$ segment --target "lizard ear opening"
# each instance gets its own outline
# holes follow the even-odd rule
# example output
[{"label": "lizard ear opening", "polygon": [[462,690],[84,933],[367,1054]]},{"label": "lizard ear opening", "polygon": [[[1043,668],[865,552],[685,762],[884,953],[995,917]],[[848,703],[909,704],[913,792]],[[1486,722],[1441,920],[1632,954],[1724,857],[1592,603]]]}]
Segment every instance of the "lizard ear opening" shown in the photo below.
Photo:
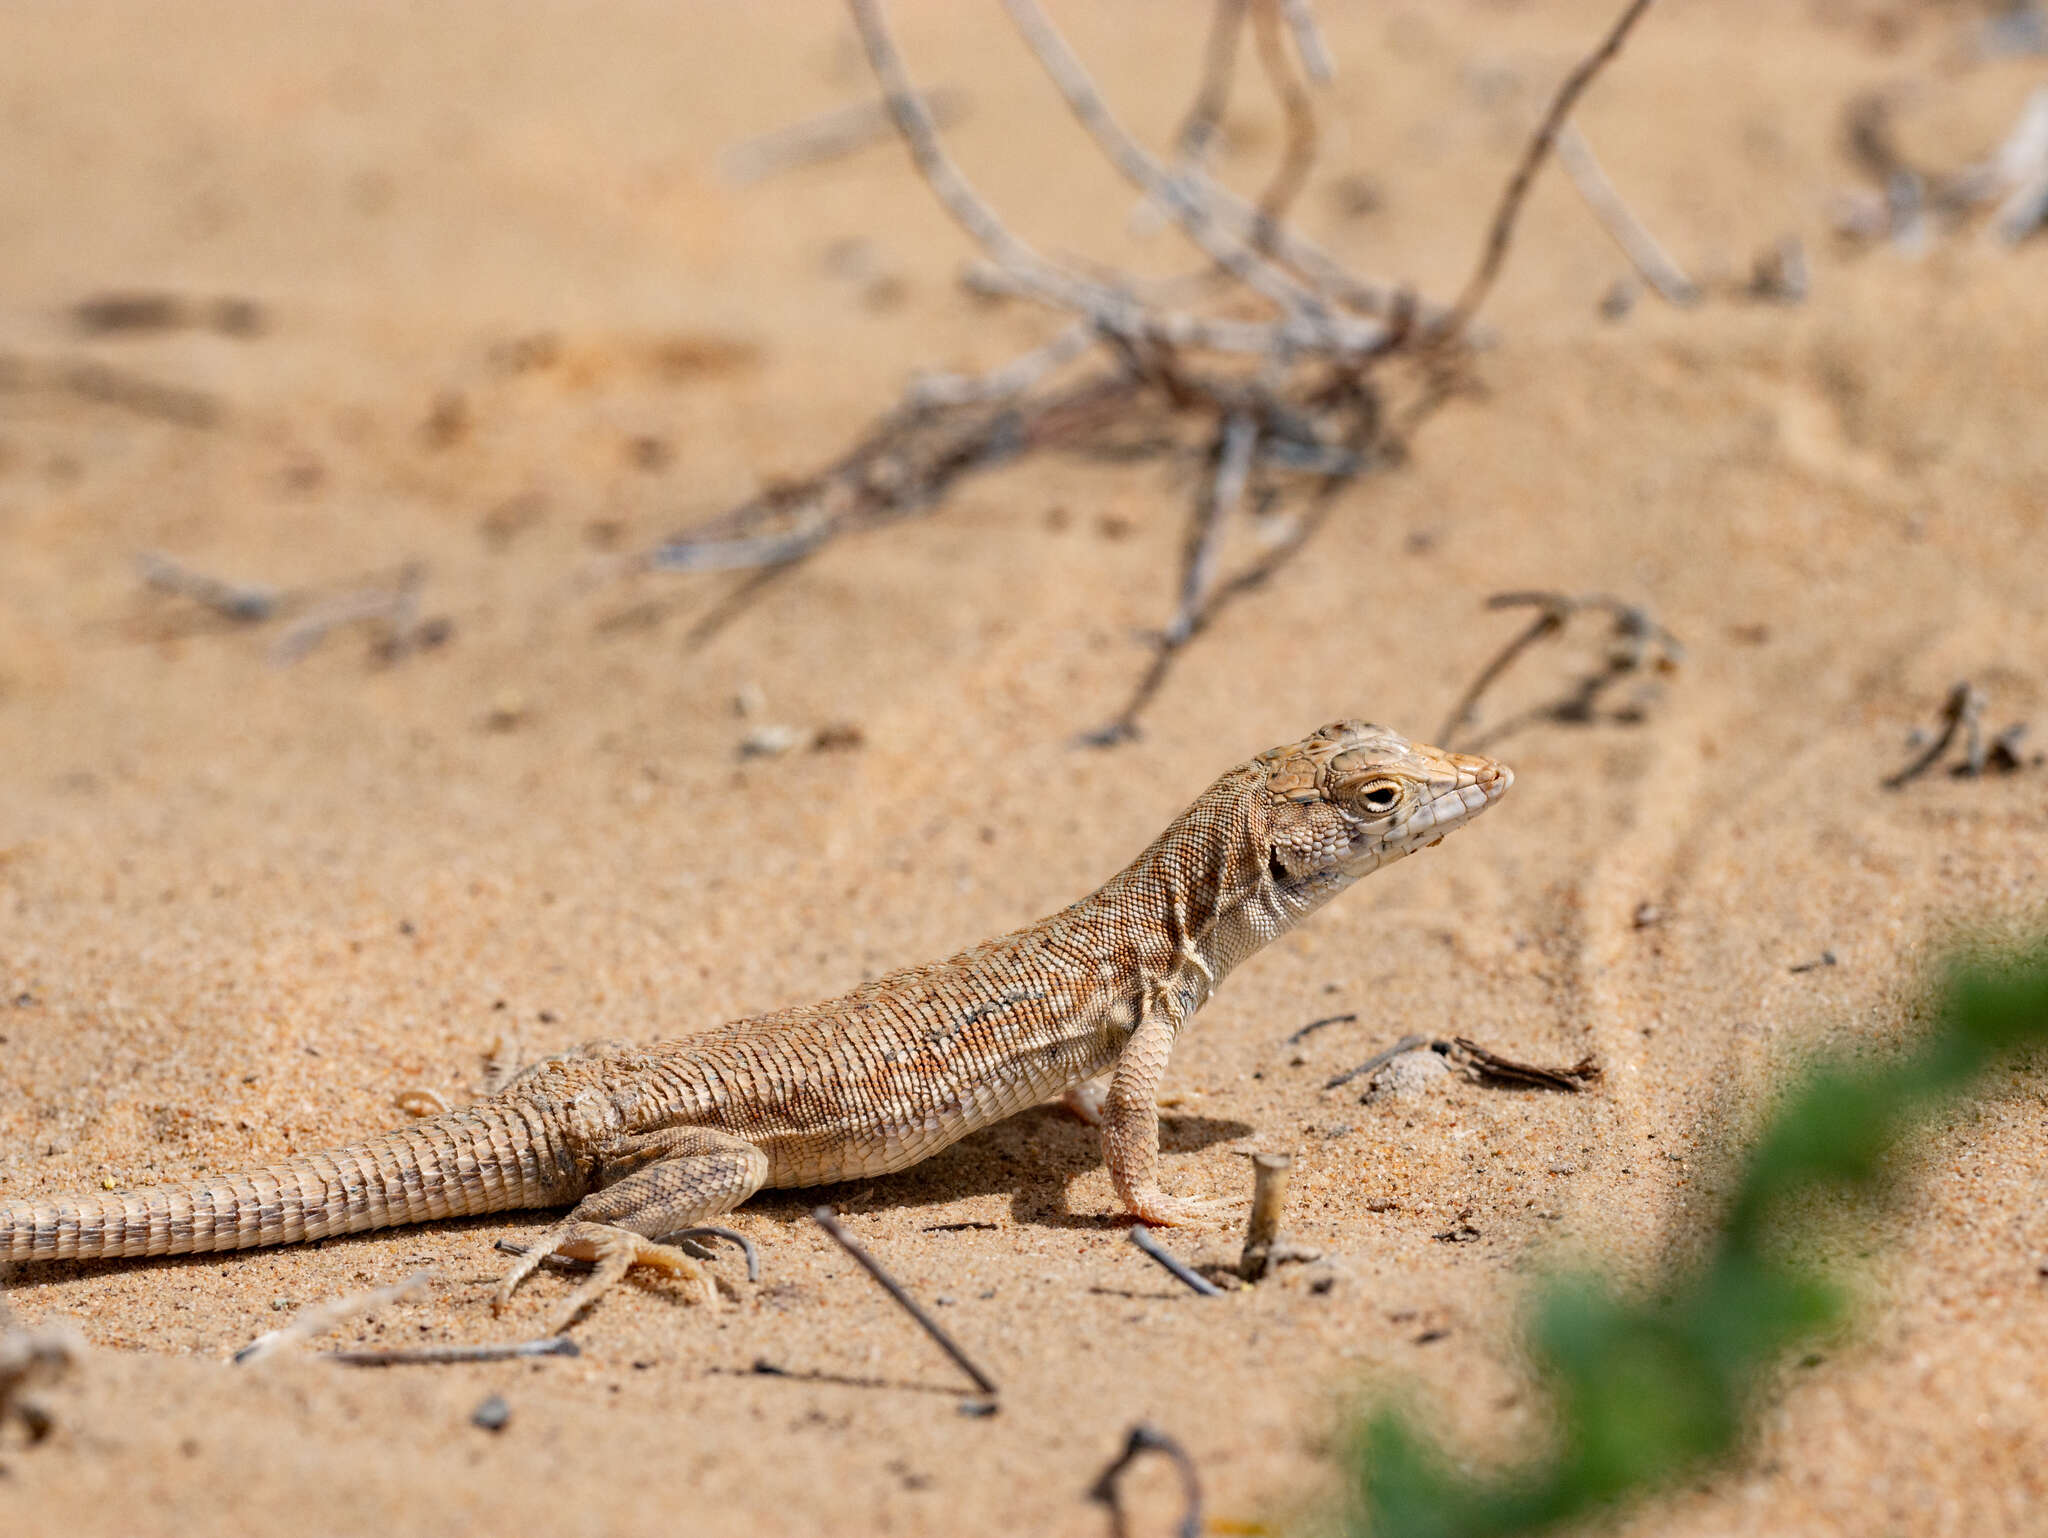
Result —
[{"label": "lizard ear opening", "polygon": [[1276,884],[1286,884],[1290,874],[1287,868],[1280,849],[1276,846],[1269,850],[1267,865],[1269,874]]}]

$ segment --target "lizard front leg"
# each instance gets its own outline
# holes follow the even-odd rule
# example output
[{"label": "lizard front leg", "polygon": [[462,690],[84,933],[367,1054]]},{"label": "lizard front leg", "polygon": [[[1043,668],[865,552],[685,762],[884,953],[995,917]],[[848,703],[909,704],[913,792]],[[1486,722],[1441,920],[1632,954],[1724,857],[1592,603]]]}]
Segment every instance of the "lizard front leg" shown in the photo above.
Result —
[{"label": "lizard front leg", "polygon": [[657,1239],[732,1210],[762,1188],[770,1168],[765,1152],[744,1140],[710,1128],[670,1128],[630,1138],[609,1152],[597,1175],[601,1187],[584,1198],[563,1221],[541,1234],[503,1278],[493,1306],[502,1310],[522,1281],[550,1254],[596,1262],[596,1272],[571,1298],[554,1329],[564,1331],[635,1265],[659,1269],[695,1284],[700,1300],[717,1301],[710,1275],[694,1257]]},{"label": "lizard front leg", "polygon": [[1102,1142],[1113,1185],[1124,1209],[1147,1224],[1200,1226],[1213,1211],[1230,1203],[1196,1201],[1167,1194],[1158,1184],[1159,1147],[1157,1097],[1179,1023],[1169,1000],[1155,996],[1148,999],[1140,1022],[1121,1051],[1102,1109]]}]

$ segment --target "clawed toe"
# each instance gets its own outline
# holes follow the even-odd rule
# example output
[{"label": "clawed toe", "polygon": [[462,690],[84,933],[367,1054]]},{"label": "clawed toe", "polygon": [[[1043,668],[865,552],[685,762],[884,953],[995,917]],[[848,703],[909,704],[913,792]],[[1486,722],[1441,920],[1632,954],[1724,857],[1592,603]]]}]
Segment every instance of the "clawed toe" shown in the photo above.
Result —
[{"label": "clawed toe", "polygon": [[1173,1196],[1158,1190],[1136,1193],[1129,1204],[1130,1214],[1150,1226],[1207,1227],[1213,1219],[1238,1204],[1228,1199],[1198,1200]]},{"label": "clawed toe", "polygon": [[502,1312],[519,1286],[548,1256],[557,1255],[593,1262],[593,1274],[573,1293],[550,1331],[558,1335],[572,1326],[613,1286],[638,1265],[683,1279],[690,1299],[716,1308],[721,1302],[711,1275],[696,1259],[675,1246],[658,1243],[628,1230],[604,1224],[570,1223],[544,1233],[506,1273],[493,1300],[493,1312]]}]

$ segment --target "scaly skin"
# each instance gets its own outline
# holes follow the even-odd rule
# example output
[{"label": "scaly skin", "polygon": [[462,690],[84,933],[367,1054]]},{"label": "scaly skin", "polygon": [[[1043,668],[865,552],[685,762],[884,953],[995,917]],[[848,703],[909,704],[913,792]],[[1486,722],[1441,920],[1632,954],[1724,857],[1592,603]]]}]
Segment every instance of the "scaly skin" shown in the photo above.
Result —
[{"label": "scaly skin", "polygon": [[167,1255],[237,1249],[489,1212],[575,1203],[505,1277],[500,1302],[550,1253],[597,1260],[597,1275],[572,1299],[571,1318],[635,1263],[679,1273],[712,1298],[708,1276],[689,1255],[654,1240],[733,1209],[757,1191],[884,1174],[921,1161],[970,1133],[1114,1069],[1102,1108],[1104,1157],[1124,1210],[1148,1223],[1198,1222],[1201,1209],[1160,1189],[1156,1097],[1176,1034],[1234,967],[1370,871],[1434,842],[1496,801],[1513,780],[1505,766],[1412,743],[1382,728],[1344,720],[1228,771],[1123,872],[1070,908],[944,961],[892,973],[835,1000],[738,1022],[644,1048],[610,1042],[535,1066],[491,1099],[335,1150],[194,1183],[0,1204],[0,1262]]}]

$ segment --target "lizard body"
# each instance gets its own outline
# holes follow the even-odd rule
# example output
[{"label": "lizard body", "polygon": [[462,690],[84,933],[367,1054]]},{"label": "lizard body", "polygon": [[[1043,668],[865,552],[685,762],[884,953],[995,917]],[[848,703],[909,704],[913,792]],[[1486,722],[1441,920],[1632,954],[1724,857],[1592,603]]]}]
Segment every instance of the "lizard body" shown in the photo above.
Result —
[{"label": "lizard body", "polygon": [[1198,1221],[1202,1209],[1159,1188],[1156,1096],[1175,1035],[1235,966],[1371,870],[1439,839],[1495,802],[1513,780],[1504,766],[1411,743],[1384,728],[1343,720],[1228,771],[1132,863],[1092,895],[1049,917],[943,961],[893,972],[833,1000],[740,1021],[642,1048],[613,1042],[535,1065],[490,1099],[332,1150],[245,1172],[129,1191],[0,1203],[0,1262],[216,1252],[468,1215],[575,1203],[571,1213],[530,1247],[499,1288],[501,1303],[548,1253],[597,1260],[598,1272],[572,1301],[571,1318],[635,1263],[676,1272],[713,1295],[697,1261],[657,1239],[730,1210],[764,1187],[802,1186],[888,1173],[921,1161],[969,1133],[1114,1070],[1101,1115],[1106,1162],[1122,1206],[1147,1223]]}]

